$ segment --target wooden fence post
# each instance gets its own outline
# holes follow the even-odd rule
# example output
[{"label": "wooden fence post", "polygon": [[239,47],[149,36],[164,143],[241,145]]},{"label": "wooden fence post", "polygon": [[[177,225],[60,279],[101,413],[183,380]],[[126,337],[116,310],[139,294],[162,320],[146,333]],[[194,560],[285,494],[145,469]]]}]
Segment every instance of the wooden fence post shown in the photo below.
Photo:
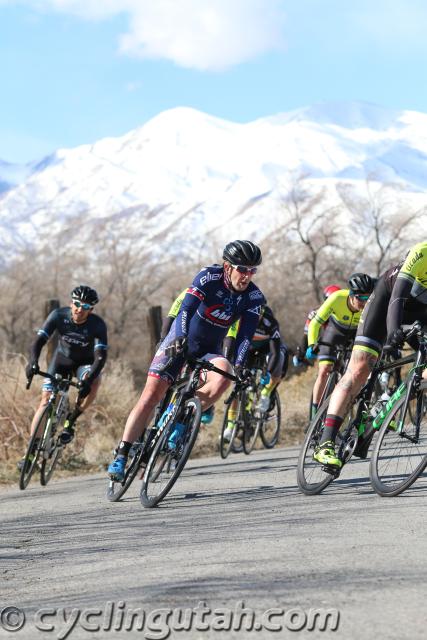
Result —
[{"label": "wooden fence post", "polygon": [[147,319],[148,326],[150,335],[150,339],[151,353],[154,354],[158,343],[160,339],[162,323],[162,306],[154,306],[149,308]]}]

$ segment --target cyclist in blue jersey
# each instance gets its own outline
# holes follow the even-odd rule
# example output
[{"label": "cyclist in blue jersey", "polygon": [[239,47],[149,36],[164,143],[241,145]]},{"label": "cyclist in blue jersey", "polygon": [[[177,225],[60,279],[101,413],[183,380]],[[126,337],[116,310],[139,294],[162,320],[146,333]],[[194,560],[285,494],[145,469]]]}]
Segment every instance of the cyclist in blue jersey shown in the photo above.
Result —
[{"label": "cyclist in blue jersey", "polygon": [[[74,438],[74,425],[76,420],[95,399],[100,382],[100,375],[106,361],[108,345],[106,324],[101,317],[93,313],[93,308],[99,301],[97,291],[85,285],[78,285],[71,293],[71,305],[53,310],[37,333],[37,337],[32,345],[28,364],[26,368],[26,374],[29,379],[39,370],[38,361],[43,347],[56,331],[58,335],[58,345],[50,363],[48,372],[53,375],[58,373],[64,376],[76,375],[80,380],[80,387],[78,401],[75,408],[67,417],[60,439],[63,444],[69,443]],[[46,377],[42,387],[42,397],[33,419],[30,432],[33,433],[52,392],[52,382]],[[24,463],[23,459],[17,463],[20,470]]]},{"label": "cyclist in blue jersey", "polygon": [[[157,405],[161,401],[170,385],[176,378],[185,361],[185,352],[194,357],[201,357],[213,362],[215,366],[227,372],[231,372],[231,365],[222,354],[222,343],[228,329],[237,318],[241,317],[241,328],[236,343],[235,371],[238,376],[246,359],[265,299],[261,291],[253,284],[252,279],[262,261],[261,251],[258,246],[249,241],[236,240],[227,244],[223,252],[223,265],[215,264],[200,271],[188,289],[177,316],[168,333],[160,345],[151,363],[146,383],[139,400],[129,415],[115,460],[109,465],[108,472],[111,479],[119,482],[123,481],[128,453],[132,445],[143,433]],[[197,391],[203,410],[214,404],[224,392],[230,383],[225,377],[213,372],[207,372],[206,383]],[[181,426],[177,425],[168,445],[173,449],[179,442]]]}]

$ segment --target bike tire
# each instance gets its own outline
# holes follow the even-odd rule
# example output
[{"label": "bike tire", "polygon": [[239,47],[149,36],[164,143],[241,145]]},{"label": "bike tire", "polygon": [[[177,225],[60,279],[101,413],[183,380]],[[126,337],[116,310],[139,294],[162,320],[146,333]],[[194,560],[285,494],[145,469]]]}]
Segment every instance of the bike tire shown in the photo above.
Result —
[{"label": "bike tire", "polygon": [[[384,422],[379,431],[370,462],[370,476],[372,486],[376,493],[383,497],[393,497],[400,494],[412,485],[427,467],[427,414],[425,408],[427,404],[427,382],[422,382],[419,389],[409,403],[405,412],[403,414],[403,408],[408,392],[398,400],[387,415]],[[414,419],[417,414],[416,406],[419,402],[420,422],[419,442],[414,442],[409,439],[416,437]]]},{"label": "bike tire", "polygon": [[234,444],[236,435],[239,427],[241,411],[240,408],[242,404],[242,396],[240,391],[236,397],[238,404],[237,418],[229,441],[224,438],[224,434],[227,428],[228,422],[228,416],[231,405],[231,403],[227,405],[224,414],[223,422],[221,431],[219,449],[220,447],[220,454],[222,459],[226,459],[231,451],[234,450]]},{"label": "bike tire", "polygon": [[110,479],[107,490],[107,499],[111,502],[117,502],[122,498],[131,485],[142,465],[142,460],[145,450],[143,444],[139,441],[132,446],[137,447],[136,454],[132,456],[125,471],[125,477],[122,483]]},{"label": "bike tire", "polygon": [[40,475],[40,483],[42,486],[46,486],[51,478],[56,467],[62,455],[63,450],[63,446],[56,444],[55,448],[50,454],[48,458],[43,457],[41,462]]},{"label": "bike tire", "polygon": [[[276,389],[272,393],[273,405],[272,410],[267,412],[261,424],[260,433],[261,439],[265,448],[269,449],[274,448],[278,441],[281,427],[281,406],[280,397]],[[272,422],[272,432],[268,428],[269,422]]]},{"label": "bike tire", "polygon": [[[49,419],[50,405],[47,405],[43,411],[39,419],[36,427],[31,437],[26,451],[24,463],[20,474],[19,483],[19,487],[22,491],[26,488],[34,472],[39,460],[42,449],[46,427]],[[36,440],[38,431],[43,424],[43,434],[42,435],[36,448],[34,450],[34,445]],[[34,457],[32,461],[29,459],[32,454]]]},{"label": "bike tire", "polygon": [[253,403],[249,412],[243,405],[244,417],[243,446],[243,450],[246,455],[249,455],[252,451],[254,447],[260,431],[262,420],[262,416],[258,412]]},{"label": "bike tire", "polygon": [[[43,456],[40,467],[40,482],[42,486],[46,486],[51,478],[56,467],[63,453],[64,446],[60,444],[57,436],[55,435],[62,427],[66,417],[66,412],[63,412],[59,421],[55,426],[54,431],[52,420],[47,426],[43,439],[44,445]],[[55,438],[53,447],[51,451],[47,450],[50,446],[49,442],[51,438]]]},{"label": "bike tire", "polygon": [[180,422],[188,425],[180,453],[178,458],[168,451],[167,442],[173,428],[174,421],[164,429],[160,435],[148,462],[144,475],[140,495],[140,499],[143,506],[149,508],[157,506],[171,490],[183,470],[197,437],[200,425],[201,413],[201,404],[199,398],[195,397],[186,401],[184,415]]},{"label": "bike tire", "polygon": [[334,476],[326,472],[319,463],[313,460],[313,456],[314,450],[320,439],[322,428],[322,421],[326,415],[329,404],[329,398],[327,398],[319,408],[315,416],[309,425],[299,455],[297,467],[297,483],[300,490],[306,495],[318,495],[333,481]]}]

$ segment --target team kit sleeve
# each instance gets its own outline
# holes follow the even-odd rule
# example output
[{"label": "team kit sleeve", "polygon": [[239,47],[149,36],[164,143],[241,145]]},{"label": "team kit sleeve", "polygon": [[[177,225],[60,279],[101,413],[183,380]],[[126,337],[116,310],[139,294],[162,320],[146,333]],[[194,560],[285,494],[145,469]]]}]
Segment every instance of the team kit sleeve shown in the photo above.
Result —
[{"label": "team kit sleeve", "polygon": [[194,279],[191,286],[186,291],[180,309],[176,318],[175,329],[176,337],[178,338],[187,336],[191,319],[199,306],[204,300],[206,296],[206,288],[209,281],[206,277],[207,270],[203,268]]},{"label": "team kit sleeve", "polygon": [[400,328],[402,323],[405,304],[410,297],[417,273],[417,268],[423,256],[419,250],[419,245],[415,245],[409,252],[397,275],[392,291],[387,312],[387,335],[389,339],[395,331]]},{"label": "team kit sleeve", "polygon": [[244,365],[248,355],[251,344],[251,341],[256,329],[262,312],[262,308],[266,303],[264,296],[260,290],[258,294],[254,292],[252,295],[252,300],[256,303],[242,313],[240,321],[240,328],[236,339],[235,354],[236,352],[235,366],[240,366]]},{"label": "team kit sleeve", "polygon": [[179,312],[188,289],[184,289],[177,297],[172,304],[169,310],[167,315],[172,318],[176,318]]},{"label": "team kit sleeve", "polygon": [[320,331],[322,327],[328,320],[332,312],[334,297],[337,294],[332,294],[317,310],[314,316],[311,320],[308,329],[308,346],[314,345],[318,340]]},{"label": "team kit sleeve", "polygon": [[94,348],[94,360],[87,377],[87,381],[92,381],[98,376],[104,367],[107,359],[108,342],[107,329],[106,323],[100,318],[99,327],[95,341]]},{"label": "team kit sleeve", "polygon": [[36,338],[31,346],[30,351],[30,358],[32,362],[37,362],[43,347],[56,330],[58,325],[58,309],[51,312],[40,329],[38,329]]}]

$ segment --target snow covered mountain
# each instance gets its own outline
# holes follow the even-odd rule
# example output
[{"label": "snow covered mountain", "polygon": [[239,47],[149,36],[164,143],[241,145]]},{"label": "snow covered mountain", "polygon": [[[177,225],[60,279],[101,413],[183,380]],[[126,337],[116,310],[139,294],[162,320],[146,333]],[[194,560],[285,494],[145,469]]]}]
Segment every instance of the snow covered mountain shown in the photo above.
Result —
[{"label": "snow covered mountain", "polygon": [[243,236],[261,240],[279,224],[279,202],[294,176],[305,173],[307,185],[313,192],[326,186],[331,202],[337,202],[336,184],[347,181],[362,188],[368,175],[374,173],[380,181],[398,183],[406,198],[419,206],[426,202],[427,182],[427,114],[410,111],[392,111],[370,104],[353,102],[320,104],[242,124],[228,122],[188,108],[177,108],[163,112],[141,127],[119,138],[108,138],[72,149],[61,149],[12,178],[10,165],[0,162],[0,245],[3,257],[11,256],[18,248],[38,243],[41,231],[66,229],[69,243],[92,238],[98,227],[107,225],[113,233],[131,233],[140,244],[155,256],[159,242],[164,243],[175,253],[186,252],[213,242],[219,247],[230,237]]}]

